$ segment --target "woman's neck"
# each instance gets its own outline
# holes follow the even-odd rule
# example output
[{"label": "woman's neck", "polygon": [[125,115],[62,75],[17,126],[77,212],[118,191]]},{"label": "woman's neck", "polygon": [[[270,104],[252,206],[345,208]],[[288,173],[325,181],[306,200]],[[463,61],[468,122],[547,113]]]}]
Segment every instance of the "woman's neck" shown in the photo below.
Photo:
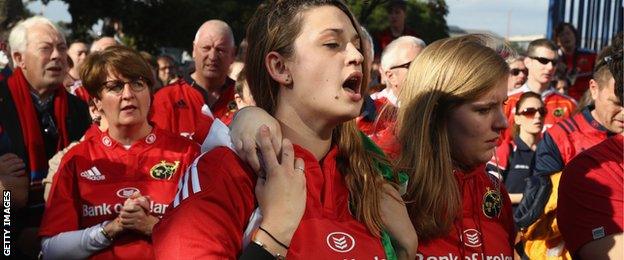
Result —
[{"label": "woman's neck", "polygon": [[325,157],[331,146],[333,129],[337,126],[332,126],[323,122],[317,115],[313,117],[307,117],[297,113],[297,109],[284,103],[280,108],[276,109],[274,116],[280,123],[283,137],[288,139],[294,144],[296,144],[310,151],[318,161]]},{"label": "woman's neck", "polygon": [[519,137],[531,150],[535,151],[537,142],[539,142],[540,137],[540,134],[533,134],[522,131],[520,131]]},{"label": "woman's neck", "polygon": [[118,125],[114,127],[109,127],[108,131],[110,136],[115,140],[123,145],[130,145],[136,141],[146,136],[151,132],[152,128],[146,121],[142,124],[127,126],[122,126]]}]

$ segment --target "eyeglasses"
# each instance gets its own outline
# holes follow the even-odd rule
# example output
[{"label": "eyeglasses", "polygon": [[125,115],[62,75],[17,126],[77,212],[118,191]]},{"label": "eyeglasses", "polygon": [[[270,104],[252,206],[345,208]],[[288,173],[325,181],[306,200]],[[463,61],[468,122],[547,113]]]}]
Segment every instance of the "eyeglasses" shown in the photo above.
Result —
[{"label": "eyeglasses", "polygon": [[134,80],[126,81],[117,80],[104,82],[103,86],[106,91],[109,92],[116,94],[121,94],[126,84],[129,84],[132,91],[137,92],[139,92],[143,90],[147,87],[147,84],[142,77]]},{"label": "eyeglasses", "polygon": [[515,68],[510,70],[510,74],[514,76],[518,76],[521,71],[524,75],[528,75],[528,70],[527,68],[523,69],[522,69]]},{"label": "eyeglasses", "polygon": [[409,69],[409,65],[410,66],[412,61],[408,62],[403,64],[390,67],[390,70],[398,68],[402,68]]},{"label": "eyeglasses", "polygon": [[540,63],[544,65],[548,65],[546,64],[551,63],[554,67],[557,63],[557,60],[553,59],[550,59],[542,57],[529,56],[529,58],[537,60]]},{"label": "eyeglasses", "polygon": [[541,113],[540,114],[540,115],[545,116],[547,112],[547,109],[544,107],[537,108],[529,107],[531,108],[527,108],[521,111],[516,113],[518,115],[522,115],[528,118],[534,118],[537,112]]}]

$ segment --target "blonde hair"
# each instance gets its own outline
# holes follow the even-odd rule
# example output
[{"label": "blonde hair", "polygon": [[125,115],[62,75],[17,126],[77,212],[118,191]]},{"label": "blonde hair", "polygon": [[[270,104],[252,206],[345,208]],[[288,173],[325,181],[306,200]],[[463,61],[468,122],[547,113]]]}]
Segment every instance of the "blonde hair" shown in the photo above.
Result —
[{"label": "blonde hair", "polygon": [[461,216],[462,198],[453,171],[461,166],[452,158],[448,129],[454,122],[448,122],[449,114],[457,107],[465,102],[476,99],[492,89],[508,75],[509,67],[496,51],[488,47],[488,37],[480,35],[468,35],[460,37],[439,40],[428,46],[414,61],[407,75],[405,85],[399,96],[400,105],[397,124],[398,140],[401,140],[401,154],[396,165],[397,170],[406,172],[410,178],[405,198],[409,214],[420,239],[425,241],[448,234],[455,219]]},{"label": "blonde hair", "polygon": [[[258,106],[270,113],[274,114],[277,102],[277,97],[280,86],[269,74],[265,65],[264,59],[269,52],[275,51],[288,58],[295,54],[294,43],[299,34],[303,23],[303,12],[318,6],[333,6],[341,10],[349,17],[353,26],[360,36],[360,43],[362,38],[361,28],[353,15],[342,1],[336,0],[274,0],[260,5],[251,19],[246,32],[250,50],[255,50],[248,53],[245,60],[245,73],[250,90]],[[365,149],[359,132],[356,127],[353,119],[336,127],[333,132],[332,142],[338,145],[339,153],[336,160],[338,168],[344,176],[345,182],[350,194],[350,199],[355,218],[364,223],[373,235],[379,236],[382,228],[382,222],[379,203],[385,181],[377,169],[375,161],[387,162],[386,160]],[[369,70],[367,63],[368,55],[364,55],[364,60],[362,64],[365,75],[360,89],[365,89]]]}]

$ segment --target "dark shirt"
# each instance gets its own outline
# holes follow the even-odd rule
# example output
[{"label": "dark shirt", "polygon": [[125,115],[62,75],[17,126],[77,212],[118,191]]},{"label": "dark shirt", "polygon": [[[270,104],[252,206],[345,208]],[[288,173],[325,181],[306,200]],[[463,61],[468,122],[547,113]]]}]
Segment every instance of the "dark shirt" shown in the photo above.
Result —
[{"label": "dark shirt", "polygon": [[46,156],[47,158],[51,158],[57,152],[58,134],[58,129],[55,122],[53,117],[54,113],[54,96],[52,95],[44,99],[42,99],[35,93],[31,91],[30,93],[33,101],[33,105],[35,106],[40,127],[41,134],[43,138],[45,148]]},{"label": "dark shirt", "polygon": [[509,193],[523,193],[526,185],[526,180],[531,174],[534,167],[535,160],[535,153],[518,135],[514,139],[514,146],[509,161],[509,165],[503,174],[506,187]]}]

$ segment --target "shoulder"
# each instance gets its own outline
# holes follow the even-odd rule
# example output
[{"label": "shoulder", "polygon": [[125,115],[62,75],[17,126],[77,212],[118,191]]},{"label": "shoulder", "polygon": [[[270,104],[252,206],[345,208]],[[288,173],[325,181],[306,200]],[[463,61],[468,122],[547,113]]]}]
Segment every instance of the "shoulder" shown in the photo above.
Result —
[{"label": "shoulder", "polygon": [[186,87],[190,87],[190,84],[185,81],[182,79],[179,80],[164,87],[158,90],[154,95],[154,99],[160,98],[164,98],[172,96],[176,96],[185,91]]},{"label": "shoulder", "polygon": [[253,188],[255,184],[255,175],[251,169],[231,150],[225,147],[217,147],[198,156],[188,168],[181,179],[176,196],[173,203],[174,208],[187,203],[195,198],[207,196],[211,198],[213,194],[218,193],[225,199],[230,194],[246,187],[253,193]]},{"label": "shoulder", "polygon": [[570,105],[576,106],[577,104],[576,100],[573,98],[569,96],[560,93],[556,91],[550,91],[544,98],[545,102],[547,103],[550,101],[556,101],[559,103],[567,103]]},{"label": "shoulder", "polygon": [[84,101],[77,97],[71,94],[66,92],[66,94],[68,98],[68,105],[70,110],[79,109],[83,109],[86,111],[88,111],[88,105]]},{"label": "shoulder", "polygon": [[169,148],[167,149],[187,148],[191,148],[198,147],[198,144],[183,136],[172,133],[171,132],[158,127],[159,126],[154,126],[154,132],[158,138],[162,140],[160,145]]}]

